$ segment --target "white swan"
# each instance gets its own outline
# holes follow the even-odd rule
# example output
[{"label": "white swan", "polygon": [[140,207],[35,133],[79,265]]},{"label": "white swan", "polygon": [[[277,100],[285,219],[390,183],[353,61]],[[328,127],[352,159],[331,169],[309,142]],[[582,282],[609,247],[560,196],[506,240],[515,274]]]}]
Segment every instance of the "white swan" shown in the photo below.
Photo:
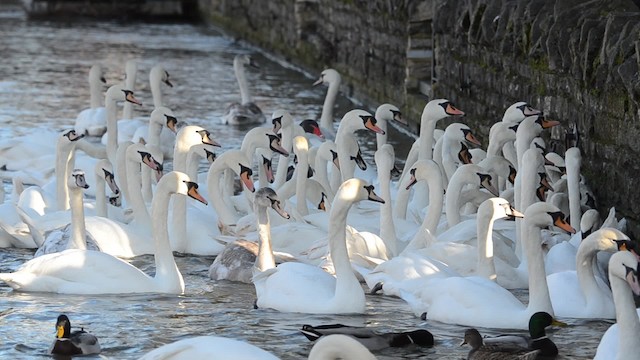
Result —
[{"label": "white swan", "polygon": [[461,193],[465,185],[472,184],[477,187],[481,187],[487,190],[495,196],[499,195],[492,182],[492,178],[483,167],[473,164],[466,164],[457,168],[450,180],[445,193],[446,215],[448,227],[452,227],[460,222],[460,217],[461,197]]},{"label": "white swan", "polygon": [[369,130],[383,135],[384,131],[377,126],[377,120],[368,112],[363,110],[355,109],[346,113],[341,120],[336,134],[335,141],[337,148],[339,161],[341,166],[342,182],[354,177],[355,165],[353,160],[357,155],[359,148],[354,132],[360,130]]},{"label": "white swan", "polygon": [[335,133],[333,124],[334,122],[334,117],[333,113],[337,96],[341,82],[341,76],[335,69],[324,69],[321,73],[319,78],[313,84],[314,87],[320,84],[327,84],[328,87],[323,104],[320,120],[319,122],[321,131],[328,139],[333,140],[335,139]]},{"label": "white swan", "polygon": [[542,250],[540,244],[540,228],[555,224],[569,232],[575,232],[564,220],[564,216],[554,206],[544,203],[535,203],[525,210],[524,224],[527,229],[528,238],[524,241],[528,259],[529,279],[529,301],[527,307],[511,293],[490,280],[478,277],[453,277],[442,279],[434,279],[421,285],[415,293],[404,292],[402,296],[411,306],[416,314],[420,315],[426,311],[427,319],[463,325],[497,328],[517,328],[526,329],[531,315],[536,312],[543,311],[554,314],[547,287]]},{"label": "white swan", "polygon": [[[200,336],[181,340],[162,346],[144,355],[138,360],[182,360],[205,359],[230,360],[278,360],[279,358],[268,352],[252,344],[239,340],[215,336]],[[375,360],[376,358],[370,351],[356,340],[346,335],[334,334],[323,337],[314,344],[308,357],[309,360],[329,360],[342,359],[365,360]]]},{"label": "white swan", "polygon": [[376,133],[376,142],[377,146],[376,149],[380,150],[382,146],[387,143],[388,131],[388,123],[392,121],[396,121],[404,125],[407,125],[407,121],[402,117],[402,114],[398,107],[391,104],[385,103],[377,106],[374,116],[377,121],[377,125],[382,129],[383,133]]},{"label": "white swan", "polygon": [[347,214],[352,205],[356,202],[367,199],[378,202],[385,202],[372,191],[374,187],[359,179],[353,178],[342,184],[331,207],[329,226],[330,251],[336,276],[332,276],[317,267],[299,263],[285,263],[269,269],[257,269],[253,279],[256,288],[257,306],[261,308],[270,308],[280,311],[291,312],[336,314],[341,313],[363,313],[365,309],[365,299],[363,291],[351,267],[346,246],[346,235],[345,231]]},{"label": "white swan", "polygon": [[452,123],[444,130],[444,135],[437,140],[433,152],[433,160],[439,165],[444,176],[443,181],[446,188],[448,181],[453,174],[460,163],[470,163],[470,161],[465,161],[461,158],[458,155],[462,146],[470,145],[475,146],[480,146],[481,144],[473,134],[472,130],[467,125],[460,123]]},{"label": "white swan", "polygon": [[613,325],[608,329],[600,340],[594,360],[635,360],[640,352],[640,322],[634,301],[633,294],[640,297],[640,268],[638,258],[628,251],[620,251],[611,256],[608,273],[614,299],[617,323]]},{"label": "white swan", "polygon": [[90,107],[81,111],[76,118],[74,127],[77,132],[81,134],[85,134],[91,136],[102,136],[106,130],[106,116],[105,107],[101,105],[102,93],[102,88],[106,83],[103,74],[102,67],[98,64],[96,64],[91,67],[88,78],[90,94]]},{"label": "white swan", "polygon": [[[67,184],[70,194],[71,223],[63,228],[52,231],[46,235],[46,239],[38,241],[41,245],[33,256],[36,257],[69,249],[79,249],[84,250],[88,249],[95,250],[100,250],[94,241],[91,237],[87,238],[86,233],[83,200],[83,190],[89,187],[85,180],[83,171],[76,169],[71,174],[68,179]],[[36,233],[36,229],[30,229],[35,239]]]},{"label": "white swan", "polygon": [[551,298],[556,315],[561,317],[584,318],[615,318],[615,308],[610,290],[606,283],[595,274],[594,269],[597,253],[601,251],[614,252],[628,248],[631,242],[628,236],[614,228],[604,228],[594,232],[582,240],[575,258],[576,270],[559,272],[554,273],[547,276],[547,281]]},{"label": "white swan", "polygon": [[245,125],[262,124],[266,122],[266,117],[258,106],[253,102],[248,83],[246,78],[244,66],[249,65],[257,68],[256,64],[248,54],[240,54],[235,56],[233,63],[234,70],[240,90],[241,102],[234,102],[227,107],[225,114],[221,119],[223,124],[240,125]]},{"label": "white swan", "polygon": [[191,182],[186,174],[174,172],[162,176],[153,200],[152,209],[154,222],[153,235],[155,246],[155,276],[151,277],[132,265],[113,256],[97,251],[71,249],[58,253],[45,255],[29,261],[12,273],[0,273],[0,279],[17,291],[28,291],[81,294],[159,293],[180,294],[184,292],[184,281],[176,265],[169,243],[167,226],[169,201],[172,194],[188,195],[199,201],[207,203],[197,191],[197,184]]}]

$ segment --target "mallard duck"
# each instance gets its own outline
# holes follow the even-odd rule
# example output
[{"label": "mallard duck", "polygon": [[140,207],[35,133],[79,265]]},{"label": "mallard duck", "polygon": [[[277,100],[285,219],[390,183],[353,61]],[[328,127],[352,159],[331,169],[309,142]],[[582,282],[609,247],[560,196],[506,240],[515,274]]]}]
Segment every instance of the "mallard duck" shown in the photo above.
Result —
[{"label": "mallard duck", "polygon": [[470,328],[465,331],[464,339],[460,346],[467,344],[471,346],[471,349],[467,357],[468,360],[532,360],[536,359],[541,350],[530,350],[517,347],[504,347],[496,345],[486,345],[483,343],[483,339],[478,330],[474,328]]},{"label": "mallard duck", "polygon": [[391,333],[379,333],[369,328],[348,326],[341,324],[331,324],[329,325],[321,325],[317,326],[303,325],[301,331],[310,341],[314,341],[324,336],[332,334],[339,334],[351,336],[360,342],[368,349],[373,351],[391,347],[401,347],[413,344],[420,346],[432,347],[434,343],[433,335],[429,331],[422,329],[407,332]]},{"label": "mallard duck", "polygon": [[538,359],[543,358],[547,359],[554,358],[558,355],[558,349],[554,342],[546,336],[545,328],[552,326],[559,326],[564,327],[568,325],[555,319],[548,312],[537,312],[532,315],[529,322],[529,336],[509,334],[493,336],[494,337],[484,337],[484,344],[491,345],[501,346],[505,345],[510,346],[516,346],[531,350],[540,350]]},{"label": "mallard duck", "polygon": [[71,332],[71,326],[69,318],[63,314],[58,316],[56,324],[56,339],[52,345],[50,352],[51,354],[60,355],[76,355],[97,354],[101,352],[101,348],[97,337],[87,332],[82,329]]}]

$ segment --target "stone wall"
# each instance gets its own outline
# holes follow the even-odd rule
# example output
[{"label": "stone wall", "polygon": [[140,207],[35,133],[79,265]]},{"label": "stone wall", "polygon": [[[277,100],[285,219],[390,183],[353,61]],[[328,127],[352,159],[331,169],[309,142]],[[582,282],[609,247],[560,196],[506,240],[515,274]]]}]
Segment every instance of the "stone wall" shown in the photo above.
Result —
[{"label": "stone wall", "polygon": [[[594,191],[601,211],[615,204],[619,213],[631,220],[633,232],[640,233],[640,192],[634,189],[640,169],[637,146],[640,133],[640,79],[638,72],[640,61],[640,14],[633,0],[422,0],[347,0],[341,1],[301,0],[199,0],[205,18],[241,37],[315,73],[332,66],[344,76],[346,93],[375,103],[390,102],[400,106],[416,129],[420,113],[428,98],[419,93],[420,88],[430,96],[448,98],[469,115],[465,120],[486,143],[489,128],[512,102],[523,100],[545,111],[546,116],[562,121],[564,127],[555,131],[552,137],[560,140],[568,124],[576,124],[581,136],[583,171]],[[432,79],[429,50],[435,48],[435,65]],[[424,51],[412,51],[420,45]],[[417,60],[411,54],[420,54]]]}]

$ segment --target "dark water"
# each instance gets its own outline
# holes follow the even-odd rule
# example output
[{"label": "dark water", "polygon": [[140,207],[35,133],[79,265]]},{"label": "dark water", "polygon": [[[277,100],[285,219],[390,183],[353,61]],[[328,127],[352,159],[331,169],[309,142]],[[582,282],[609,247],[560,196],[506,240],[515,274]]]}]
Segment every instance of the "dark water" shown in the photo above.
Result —
[{"label": "dark water", "polygon": [[[160,62],[170,74],[174,88],[163,87],[164,100],[180,119],[209,128],[226,149],[239,148],[244,131],[217,124],[226,105],[240,97],[231,66],[235,53],[252,53],[261,65],[261,71],[247,71],[256,101],[267,114],[280,107],[288,109],[297,119],[319,116],[326,89],[310,87],[317,74],[305,74],[290,66],[273,61],[270,57],[231,40],[210,27],[186,24],[151,23],[28,21],[17,4],[2,0],[0,8],[0,140],[36,132],[41,129],[61,129],[71,126],[78,112],[89,105],[87,77],[89,67],[96,61],[103,65],[108,85],[122,81],[125,61],[133,58],[138,60],[136,95],[145,105],[136,109],[136,116],[147,117],[153,106],[148,84],[148,70]],[[210,281],[206,272],[213,259],[208,257],[178,257],[177,262],[186,282],[186,294],[179,296],[152,295],[102,296],[81,296],[15,293],[8,286],[0,285],[0,359],[32,359],[49,357],[46,352],[54,336],[55,319],[59,313],[68,313],[73,324],[99,335],[104,350],[102,356],[113,359],[136,359],[144,353],[165,343],[197,335],[212,334],[246,340],[286,359],[305,359],[311,346],[298,330],[302,324],[341,323],[371,327],[385,332],[422,328],[433,332],[437,343],[433,349],[406,348],[383,351],[375,354],[384,359],[465,359],[468,349],[459,347],[464,328],[435,322],[424,322],[415,317],[401,300],[378,296],[367,296],[367,314],[359,316],[339,316],[292,314],[252,309],[255,293],[252,285]],[[571,326],[553,333],[552,337],[561,350],[561,359],[588,359],[593,357],[599,340],[609,322],[567,319]],[[12,271],[32,256],[33,250],[0,249],[0,272]],[[399,157],[405,155],[411,140],[392,129],[390,139]],[[372,108],[341,97],[335,113],[337,118],[354,107]],[[150,273],[154,272],[152,257],[136,258],[132,263]],[[361,139],[365,149],[371,149],[375,139],[365,135]],[[483,334],[498,333],[490,329],[480,329]],[[371,152],[367,151],[367,158],[371,164]]]}]

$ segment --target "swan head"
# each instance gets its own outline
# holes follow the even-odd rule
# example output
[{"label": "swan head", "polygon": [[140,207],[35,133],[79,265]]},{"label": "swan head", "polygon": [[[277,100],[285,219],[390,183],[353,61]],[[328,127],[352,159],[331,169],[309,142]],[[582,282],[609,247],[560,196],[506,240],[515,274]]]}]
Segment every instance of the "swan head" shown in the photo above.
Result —
[{"label": "swan head", "polygon": [[451,116],[463,116],[466,114],[464,112],[456,108],[449,100],[445,99],[435,99],[428,102],[423,109],[422,118],[423,121],[435,121]]},{"label": "swan head", "polygon": [[481,144],[474,135],[471,129],[467,125],[460,123],[453,123],[446,127],[444,134],[448,139],[456,140],[465,141],[470,145],[481,146]]},{"label": "swan head", "polygon": [[325,70],[321,72],[320,77],[313,84],[313,86],[316,86],[320,84],[339,84],[341,81],[341,77],[339,73],[335,70],[333,69],[325,69]]},{"label": "swan head", "polygon": [[632,291],[636,296],[640,296],[640,282],[639,278],[640,270],[640,263],[637,257],[629,251],[619,251],[612,255],[609,261],[609,279],[614,276],[626,281]]},{"label": "swan head", "polygon": [[256,61],[255,62],[249,54],[239,54],[234,57],[234,66],[239,66],[243,67],[243,66],[247,65],[254,68],[259,69],[259,66]]},{"label": "swan head", "polygon": [[273,131],[274,134],[278,134],[283,127],[288,127],[293,125],[293,119],[290,113],[286,110],[282,109],[277,109],[279,110],[274,111],[272,115],[272,119]]},{"label": "swan head", "polygon": [[251,169],[241,163],[239,163],[239,174],[238,174],[241,180],[241,181],[250,192],[255,192],[255,189],[251,177],[253,173]]},{"label": "swan head", "polygon": [[62,139],[66,139],[65,142],[70,143],[72,143],[81,139],[85,137],[85,134],[78,134],[74,128],[63,133],[61,140]]},{"label": "swan head", "polygon": [[593,232],[584,239],[584,241],[591,240],[596,241],[598,250],[603,251],[608,251],[612,252],[617,251],[629,251],[637,256],[637,252],[635,244],[627,235],[617,229],[609,227],[604,227]]},{"label": "swan head", "polygon": [[532,107],[527,103],[523,101],[520,101],[513,104],[506,109],[501,122],[520,122],[525,118],[529,116],[534,116],[541,115],[543,112]]},{"label": "swan head", "polygon": [[555,226],[572,234],[576,232],[574,228],[569,225],[565,218],[565,215],[554,205],[543,202],[537,202],[531,205],[524,211],[524,222],[530,226],[540,227]]},{"label": "swan head", "polygon": [[379,120],[390,121],[396,121],[404,125],[408,124],[406,120],[402,117],[402,113],[397,106],[387,103],[386,103],[381,105],[376,109],[375,118]]},{"label": "swan head", "polygon": [[156,65],[151,69],[150,74],[150,82],[153,83],[155,82],[160,83],[160,82],[165,83],[168,87],[173,87],[173,85],[169,79],[169,73],[160,65]]},{"label": "swan head", "polygon": [[269,143],[269,147],[272,151],[280,154],[286,157],[289,156],[289,152],[285,149],[283,148],[281,144],[281,140],[280,136],[272,134],[265,134],[268,138]]},{"label": "swan head", "polygon": [[354,202],[364,200],[369,200],[381,203],[385,203],[385,200],[378,196],[374,191],[374,186],[370,184],[364,180],[356,178],[351,178],[342,183],[335,197],[347,201]]},{"label": "swan head", "polygon": [[89,82],[95,84],[106,84],[106,81],[103,74],[102,66],[98,64],[94,64],[91,68],[89,74]]},{"label": "swan head", "polygon": [[257,214],[259,208],[271,208],[277,213],[285,219],[289,219],[290,215],[283,209],[281,201],[276,192],[272,189],[268,187],[263,187],[256,191],[254,199],[254,207]]},{"label": "swan head", "polygon": [[598,211],[594,209],[589,209],[583,213],[581,219],[580,223],[580,227],[582,234],[582,238],[583,240],[588,236],[595,230],[600,229],[602,222],[600,215]]},{"label": "swan head", "polygon": [[114,174],[110,168],[102,167],[100,167],[101,172],[103,173],[98,175],[103,177],[105,182],[109,187],[112,192],[112,193],[117,195],[120,194],[120,190],[115,180]]},{"label": "swan head", "polygon": [[86,182],[85,175],[84,171],[83,171],[79,169],[74,169],[68,179],[67,184],[70,189],[87,189],[90,187],[89,186]]},{"label": "swan head", "polygon": [[157,147],[140,143],[135,143],[128,146],[126,150],[126,155],[127,161],[138,162],[136,163],[144,164],[155,171],[157,182],[162,177],[163,173],[163,164],[162,166],[163,156],[162,151]]},{"label": "swan head", "polygon": [[296,136],[293,140],[293,150],[296,155],[299,155],[308,153],[309,149],[309,144],[307,139],[303,136]]},{"label": "swan head", "polygon": [[200,129],[202,130],[197,130],[196,132],[200,137],[201,143],[207,145],[219,147],[221,147],[221,145],[211,137],[211,133],[208,130],[204,129]]},{"label": "swan head", "polygon": [[151,112],[149,121],[157,126],[165,126],[174,133],[177,133],[177,126],[178,122],[177,118],[173,114],[172,110],[164,106],[159,106],[161,107],[157,107]]},{"label": "swan head", "polygon": [[273,172],[272,160],[271,158],[273,153],[269,150],[261,148],[256,149],[256,153],[261,159],[261,166],[262,166],[268,182],[273,183],[275,179]]},{"label": "swan head", "polygon": [[320,138],[321,139],[325,139],[325,137],[317,121],[312,119],[304,119],[300,124],[300,125],[305,133],[312,134]]},{"label": "swan head", "polygon": [[482,203],[478,209],[478,216],[486,216],[492,220],[492,221],[505,218],[509,220],[512,220],[516,218],[523,218],[524,214],[514,208],[506,199],[498,197],[494,197],[486,200]]},{"label": "swan head", "polygon": [[[430,178],[436,178],[441,184],[441,173],[438,165],[432,160],[418,160],[414,165],[409,171],[410,176],[408,185],[406,186],[406,190],[408,190],[419,181],[426,180]],[[442,186],[439,187],[442,188]]]}]

